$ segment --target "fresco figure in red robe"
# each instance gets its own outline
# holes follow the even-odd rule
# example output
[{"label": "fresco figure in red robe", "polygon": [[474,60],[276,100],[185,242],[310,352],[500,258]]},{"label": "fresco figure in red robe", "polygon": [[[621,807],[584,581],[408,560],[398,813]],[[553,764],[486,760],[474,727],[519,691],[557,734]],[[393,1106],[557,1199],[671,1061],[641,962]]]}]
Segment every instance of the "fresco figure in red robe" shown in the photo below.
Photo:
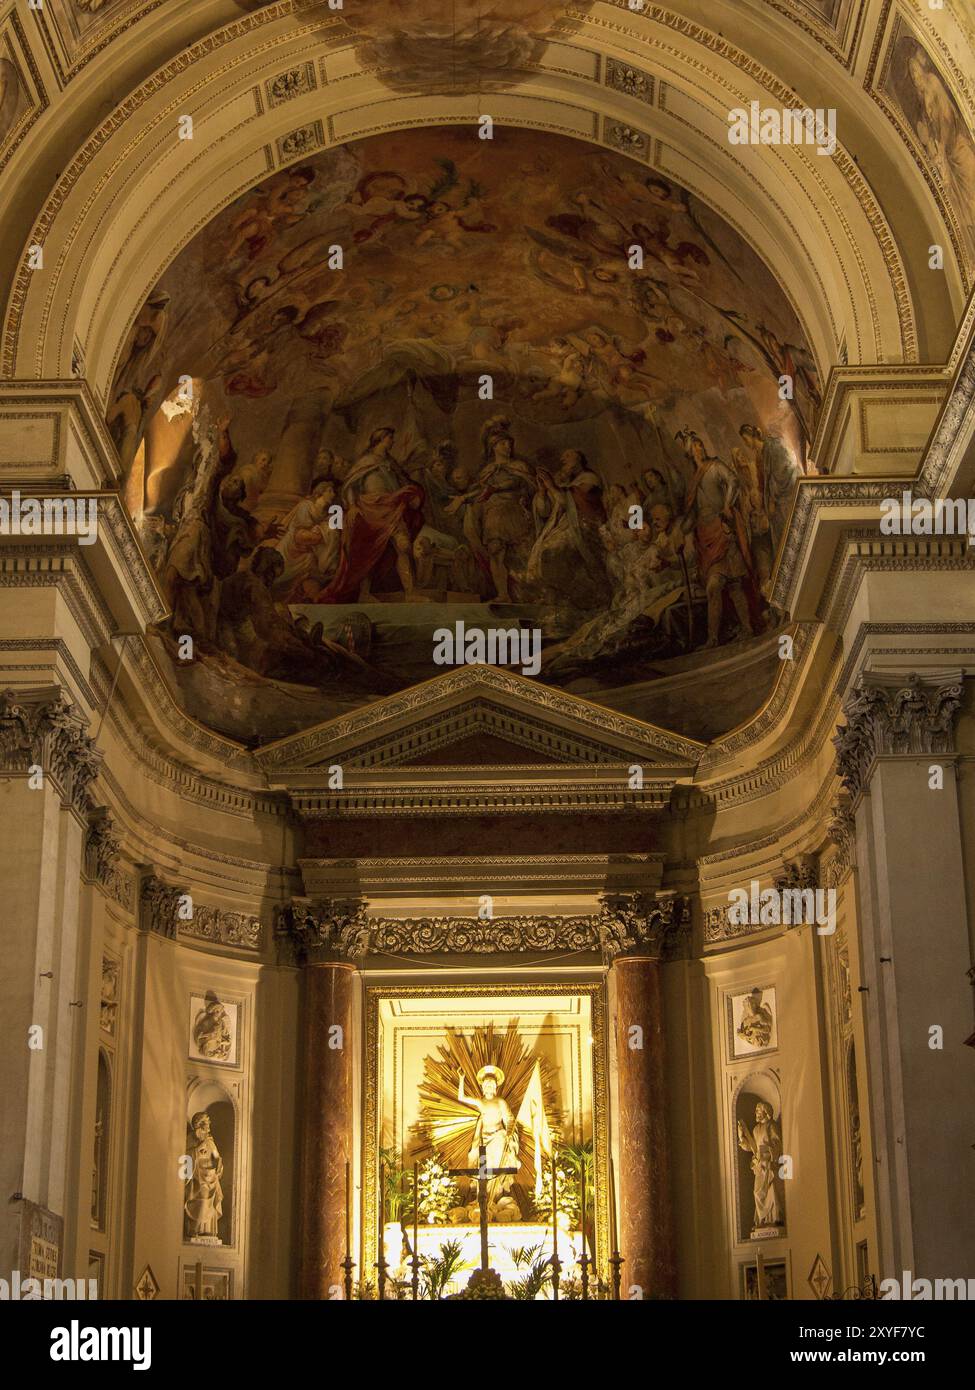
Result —
[{"label": "fresco figure in red robe", "polygon": [[405,594],[411,594],[416,587],[412,555],[413,540],[422,526],[423,488],[403,479],[391,454],[396,431],[390,426],[384,426],[371,433],[366,451],[353,465],[344,481],[342,496],[345,513],[343,552],[334,579],[317,597],[320,603],[349,603],[369,601],[374,581],[382,581],[394,568]]}]

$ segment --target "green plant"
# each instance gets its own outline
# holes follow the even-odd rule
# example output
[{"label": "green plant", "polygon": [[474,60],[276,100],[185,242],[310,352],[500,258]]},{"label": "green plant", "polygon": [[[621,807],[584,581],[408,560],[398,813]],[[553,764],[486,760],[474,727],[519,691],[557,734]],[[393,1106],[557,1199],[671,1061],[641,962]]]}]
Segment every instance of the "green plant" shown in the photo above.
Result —
[{"label": "green plant", "polygon": [[464,1270],[471,1267],[470,1262],[463,1259],[461,1243],[457,1240],[451,1240],[440,1246],[439,1256],[424,1256],[421,1260],[421,1274],[422,1298],[431,1301],[439,1301],[443,1296],[444,1290],[454,1277]]},{"label": "green plant", "polygon": [[405,1210],[411,1210],[411,1173],[401,1167],[399,1155],[392,1149],[380,1148],[379,1154],[380,1160],[384,1165],[383,1220],[395,1222],[400,1220]]},{"label": "green plant", "polygon": [[539,1244],[529,1247],[522,1247],[511,1252],[512,1261],[518,1269],[527,1269],[527,1273],[520,1279],[512,1280],[507,1286],[507,1292],[512,1299],[523,1301],[534,1301],[551,1283],[550,1257],[545,1255],[543,1245]]}]

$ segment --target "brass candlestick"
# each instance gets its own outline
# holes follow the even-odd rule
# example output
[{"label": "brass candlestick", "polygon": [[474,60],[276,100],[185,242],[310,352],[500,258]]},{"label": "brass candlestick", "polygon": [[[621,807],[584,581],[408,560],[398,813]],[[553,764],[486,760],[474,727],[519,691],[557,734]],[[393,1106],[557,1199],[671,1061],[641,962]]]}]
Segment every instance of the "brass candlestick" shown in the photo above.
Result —
[{"label": "brass candlestick", "polygon": [[558,1254],[557,1196],[557,1183],[556,1158],[553,1150],[551,1161],[552,1195],[552,1218],[553,1254],[551,1262],[553,1294],[553,1301],[559,1301],[559,1279],[561,1264]]},{"label": "brass candlestick", "polygon": [[610,1217],[612,1254],[609,1261],[612,1271],[613,1301],[621,1301],[621,1268],[624,1261],[618,1249],[618,1238],[616,1209],[615,1169],[611,1158],[609,1167],[610,1189]]},{"label": "brass candlestick", "polygon": [[387,1277],[386,1273],[388,1266],[385,1257],[384,1225],[385,1209],[385,1162],[381,1162],[380,1167],[379,1200],[378,1206],[379,1220],[378,1249],[378,1258],[375,1265],[378,1271],[378,1297],[380,1301],[384,1300]]},{"label": "brass candlestick", "polygon": [[412,1281],[412,1300],[417,1302],[419,1295],[419,1277],[420,1261],[418,1249],[418,1163],[415,1159],[413,1167],[413,1193],[414,1199],[413,1228]]},{"label": "brass candlestick", "polygon": [[581,1227],[582,1251],[580,1260],[581,1272],[582,1300],[588,1300],[589,1292],[589,1264],[587,1232],[587,1197],[586,1164],[585,1154],[583,1156],[581,1171]]},{"label": "brass candlestick", "polygon": [[346,1300],[351,1301],[352,1297],[352,1272],[355,1266],[351,1258],[351,1169],[349,1160],[346,1160],[346,1186],[345,1201],[346,1205],[345,1242],[345,1258],[339,1265],[344,1271],[345,1295]]}]

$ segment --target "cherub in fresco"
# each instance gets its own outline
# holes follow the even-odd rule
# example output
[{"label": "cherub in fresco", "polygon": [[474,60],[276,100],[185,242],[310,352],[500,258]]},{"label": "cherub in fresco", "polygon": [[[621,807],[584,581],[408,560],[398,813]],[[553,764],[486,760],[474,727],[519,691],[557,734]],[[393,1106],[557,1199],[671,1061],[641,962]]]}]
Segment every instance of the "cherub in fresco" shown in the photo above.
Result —
[{"label": "cherub in fresco", "polygon": [[626,168],[618,169],[607,161],[600,160],[601,170],[618,185],[633,207],[643,215],[659,208],[684,216],[689,220],[698,235],[736,278],[741,281],[742,277],[726,256],[695,213],[689,194],[684,190],[655,175],[636,177]]},{"label": "cherub in fresco", "polygon": [[453,251],[462,250],[467,234],[478,233],[485,234],[497,231],[497,226],[484,220],[473,220],[474,212],[470,210],[472,200],[468,199],[461,208],[454,207],[441,200],[431,202],[427,210],[424,226],[416,236],[415,245],[421,247],[428,244]]},{"label": "cherub in fresco", "polygon": [[701,276],[697,267],[708,267],[711,263],[707,253],[694,242],[683,240],[671,245],[670,223],[666,217],[659,215],[653,227],[641,221],[633,223],[633,232],[637,243],[642,246],[644,253],[663,264],[678,280],[682,285],[691,286],[701,284]]},{"label": "cherub in fresco", "polygon": [[577,346],[564,337],[555,336],[548,346],[541,346],[536,350],[552,359],[553,374],[547,384],[533,394],[532,399],[537,401],[556,397],[565,409],[569,409],[577,403],[582,393],[586,371],[585,359]]},{"label": "cherub in fresco", "polygon": [[647,356],[640,347],[631,352],[624,351],[622,339],[617,335],[611,335],[596,327],[589,327],[581,335],[571,334],[566,335],[569,343],[581,352],[586,369],[585,381],[589,388],[614,397],[618,396],[621,388],[637,387],[644,392],[654,391],[661,385],[660,379],[642,369]]},{"label": "cherub in fresco", "polygon": [[245,249],[248,260],[253,261],[274,239],[279,230],[296,224],[307,214],[311,188],[315,178],[314,170],[304,167],[284,171],[271,177],[255,191],[231,222],[226,242],[215,247],[221,259],[231,263]]},{"label": "cherub in fresco", "polygon": [[749,366],[730,354],[723,345],[719,347],[713,343],[706,329],[700,325],[696,325],[688,330],[688,337],[695,352],[699,355],[705,376],[722,392],[735,389],[740,386],[742,376],[750,370]]},{"label": "cherub in fresco", "polygon": [[584,193],[578,193],[572,200],[579,212],[563,212],[547,217],[545,225],[564,236],[572,238],[590,247],[604,258],[625,257],[628,240],[625,226]]},{"label": "cherub in fresco", "polygon": [[354,243],[360,244],[373,238],[380,228],[402,222],[414,222],[424,218],[429,201],[421,192],[409,188],[405,177],[392,171],[376,171],[362,177],[337,210],[356,223],[367,222],[365,226],[357,226],[353,234]]},{"label": "cherub in fresco", "polygon": [[567,293],[586,295],[597,300],[616,302],[619,297],[613,287],[620,283],[622,261],[619,256],[612,260],[599,256],[575,243],[556,239],[529,225],[524,229],[536,245],[528,249],[527,262],[533,274],[544,283]]}]

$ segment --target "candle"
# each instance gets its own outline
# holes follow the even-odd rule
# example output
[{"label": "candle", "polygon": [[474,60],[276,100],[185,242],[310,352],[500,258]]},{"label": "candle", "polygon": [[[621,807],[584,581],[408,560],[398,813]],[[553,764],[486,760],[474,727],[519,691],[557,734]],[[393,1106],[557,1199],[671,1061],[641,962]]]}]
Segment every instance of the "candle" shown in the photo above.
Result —
[{"label": "candle", "polygon": [[420,1257],[420,1252],[417,1246],[418,1235],[417,1228],[420,1218],[420,1200],[419,1165],[414,1158],[413,1163],[413,1258],[417,1261]]},{"label": "candle", "polygon": [[609,1170],[609,1204],[611,1249],[614,1254],[618,1252],[617,1238],[615,1172],[613,1161],[610,1157]]},{"label": "candle", "polygon": [[351,1252],[351,1172],[350,1161],[346,1159],[345,1170],[346,1206],[345,1216],[346,1238],[346,1256],[349,1256]]},{"label": "candle", "polygon": [[380,1252],[382,1258],[384,1255],[384,1247],[385,1197],[385,1162],[383,1161],[380,1166],[379,1199],[379,1222]]}]

